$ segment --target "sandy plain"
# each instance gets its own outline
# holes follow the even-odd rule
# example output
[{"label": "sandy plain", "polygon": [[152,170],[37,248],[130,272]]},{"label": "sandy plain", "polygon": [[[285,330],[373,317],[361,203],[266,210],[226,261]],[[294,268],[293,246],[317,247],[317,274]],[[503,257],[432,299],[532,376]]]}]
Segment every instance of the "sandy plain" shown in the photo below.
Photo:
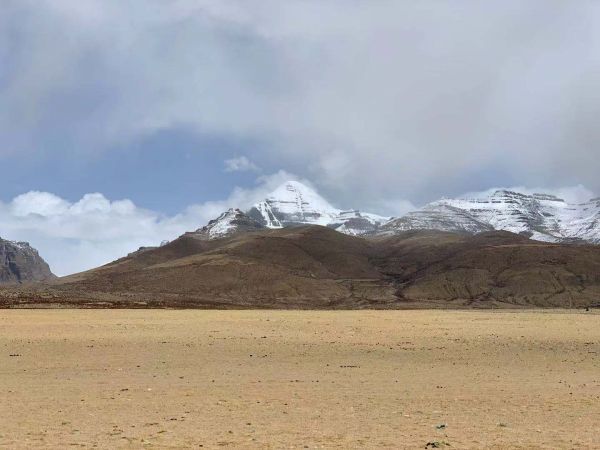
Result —
[{"label": "sandy plain", "polygon": [[2,310],[0,316],[0,448],[346,448],[504,448],[600,448],[600,314],[559,311],[330,311],[54,310]]}]

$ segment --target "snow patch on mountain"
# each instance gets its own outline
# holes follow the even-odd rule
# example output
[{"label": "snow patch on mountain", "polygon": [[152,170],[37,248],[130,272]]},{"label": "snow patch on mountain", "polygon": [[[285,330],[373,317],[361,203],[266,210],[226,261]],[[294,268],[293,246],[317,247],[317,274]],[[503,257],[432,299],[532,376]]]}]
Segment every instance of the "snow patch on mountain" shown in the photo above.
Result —
[{"label": "snow patch on mountain", "polygon": [[294,181],[288,181],[280,186],[274,191],[263,201],[256,204],[253,208],[260,212],[267,227],[278,228],[293,224],[310,224],[327,226],[330,223],[339,215],[340,211],[331,205],[315,191],[302,183]]}]

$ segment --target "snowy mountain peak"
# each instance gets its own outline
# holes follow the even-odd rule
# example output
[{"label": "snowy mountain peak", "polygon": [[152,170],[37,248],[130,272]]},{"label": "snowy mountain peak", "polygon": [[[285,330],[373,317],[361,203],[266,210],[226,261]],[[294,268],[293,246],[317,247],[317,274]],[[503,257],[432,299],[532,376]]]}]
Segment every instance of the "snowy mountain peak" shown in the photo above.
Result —
[{"label": "snowy mountain peak", "polygon": [[339,211],[331,205],[313,189],[297,181],[288,181],[280,186],[270,194],[267,197],[265,201],[276,205],[281,212],[284,213],[310,216],[316,213],[324,213],[337,214]]},{"label": "snowy mountain peak", "polygon": [[295,224],[314,224],[326,226],[340,213],[313,189],[297,181],[288,181],[269,194],[265,200],[256,204],[249,212],[250,216],[261,222],[269,228],[279,228]]},{"label": "snowy mountain peak", "polygon": [[248,211],[248,215],[269,228],[279,228],[306,224],[327,226],[347,234],[359,235],[373,232],[379,225],[388,219],[372,214],[362,213],[357,210],[341,210],[334,207],[313,189],[297,181],[288,181],[277,188],[263,201],[256,204]]}]

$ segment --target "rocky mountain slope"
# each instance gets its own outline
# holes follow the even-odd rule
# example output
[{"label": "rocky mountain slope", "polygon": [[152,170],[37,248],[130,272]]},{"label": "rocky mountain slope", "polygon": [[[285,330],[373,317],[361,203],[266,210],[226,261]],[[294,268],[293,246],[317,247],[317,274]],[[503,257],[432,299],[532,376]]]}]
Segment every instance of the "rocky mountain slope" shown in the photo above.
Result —
[{"label": "rocky mountain slope", "polygon": [[388,235],[403,231],[418,229],[434,229],[444,231],[460,231],[472,233],[487,231],[491,229],[508,231],[525,235],[539,241],[557,242],[581,241],[600,244],[600,199],[594,199],[582,204],[570,204],[559,198],[545,194],[536,194],[530,195],[504,190],[498,190],[489,196],[475,199],[445,199],[431,203],[421,209],[386,223],[377,232]]},{"label": "rocky mountain slope", "polygon": [[0,291],[0,306],[47,303],[92,307],[187,307],[210,308],[327,308],[512,307],[516,306],[581,307],[593,305],[600,297],[600,246],[561,244],[538,242],[507,232],[484,232],[475,235],[434,231],[409,231],[386,237],[363,238],[345,235],[322,226],[298,226],[281,229],[267,229],[208,240],[202,236],[189,233],[161,247],[136,253],[94,270],[60,279],[55,284],[16,291]]},{"label": "rocky mountain slope", "polygon": [[47,281],[54,278],[47,263],[40,257],[37,251],[25,242],[14,242],[0,239],[0,283],[21,283],[43,281]]}]

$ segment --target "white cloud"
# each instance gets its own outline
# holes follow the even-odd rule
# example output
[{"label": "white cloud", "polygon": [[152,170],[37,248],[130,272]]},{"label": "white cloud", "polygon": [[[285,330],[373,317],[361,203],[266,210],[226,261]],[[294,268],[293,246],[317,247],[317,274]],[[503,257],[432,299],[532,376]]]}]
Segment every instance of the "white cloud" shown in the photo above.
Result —
[{"label": "white cloud", "polygon": [[228,159],[224,161],[225,168],[225,172],[246,172],[250,171],[255,172],[260,171],[260,168],[246,157],[245,156],[237,157],[236,158]]},{"label": "white cloud", "polygon": [[69,209],[70,205],[67,201],[51,193],[35,191],[31,191],[13,199],[10,205],[10,210],[12,214],[18,217],[24,217],[29,215],[50,216],[63,214]]},{"label": "white cloud", "polygon": [[[28,241],[37,248],[56,274],[63,275],[91,268],[111,261],[145,245],[154,245],[163,238],[173,238],[193,224],[195,217],[168,218],[138,207],[130,200],[110,201],[101,194],[88,194],[74,204],[47,192],[30,192],[17,197],[7,204],[0,204],[0,228],[3,238]],[[198,220],[204,219],[199,215]]]},{"label": "white cloud", "polygon": [[385,217],[399,217],[417,209],[418,209],[412,202],[405,200],[400,199],[390,200],[381,199],[373,204],[373,210],[368,212],[372,212],[381,215]]},{"label": "white cloud", "polygon": [[260,176],[257,178],[255,187],[248,189],[238,187],[234,188],[228,198],[224,200],[210,201],[197,205],[193,205],[187,208],[182,217],[190,216],[194,217],[200,215],[210,218],[214,218],[226,209],[233,208],[247,209],[256,203],[262,200],[270,193],[282,184],[290,180],[296,180],[312,187],[312,183],[309,180],[303,179],[285,171],[281,170],[273,174]]}]

